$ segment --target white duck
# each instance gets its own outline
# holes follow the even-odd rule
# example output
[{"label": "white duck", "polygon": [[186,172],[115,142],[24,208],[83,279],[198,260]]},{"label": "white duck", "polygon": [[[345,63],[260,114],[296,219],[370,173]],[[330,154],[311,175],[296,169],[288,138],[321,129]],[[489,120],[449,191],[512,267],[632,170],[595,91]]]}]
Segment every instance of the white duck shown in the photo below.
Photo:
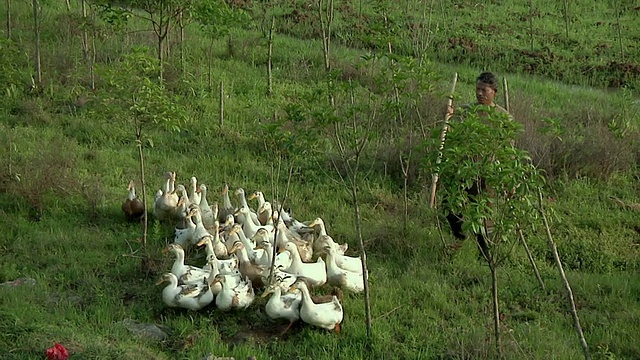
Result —
[{"label": "white duck", "polygon": [[352,292],[357,293],[364,291],[364,281],[362,273],[353,272],[341,268],[336,264],[335,257],[336,255],[334,250],[327,246],[327,258],[326,262],[327,270],[327,282]]},{"label": "white duck", "polygon": [[328,245],[324,248],[324,252],[332,256],[337,266],[340,268],[348,271],[357,273],[361,275],[363,271],[362,261],[360,257],[353,257],[340,254],[335,248],[330,245]]},{"label": "white duck", "polygon": [[299,255],[303,262],[311,262],[313,257],[313,241],[308,241],[303,239],[296,233],[289,230],[285,225],[282,219],[280,219],[277,226],[278,230],[276,235],[275,233],[277,247],[280,248],[284,247],[288,242],[293,243],[297,246]]},{"label": "white duck", "polygon": [[322,218],[318,217],[307,226],[313,228],[317,226],[319,230],[319,234],[318,238],[314,241],[314,251],[318,252],[318,253],[322,252],[325,246],[328,245],[332,246],[338,254],[344,254],[348,248],[348,243],[340,244],[336,243],[327,233],[326,229],[325,224]]},{"label": "white duck", "polygon": [[158,285],[166,281],[170,283],[163,290],[163,300],[167,306],[184,308],[195,311],[199,310],[208,305],[213,301],[214,295],[211,290],[210,286],[206,281],[201,284],[179,285],[177,277],[172,273],[165,273],[157,283]]},{"label": "white duck", "polygon": [[309,227],[303,223],[293,218],[280,204],[276,204],[273,208],[273,212],[279,212],[281,217],[288,229],[295,232],[305,233],[310,231]]},{"label": "white duck", "polygon": [[214,284],[218,282],[222,283],[222,291],[215,297],[215,302],[219,310],[226,311],[233,309],[245,309],[252,303],[255,297],[255,294],[250,280],[242,281],[234,287],[227,284],[227,277],[219,275],[214,278]]},{"label": "white duck", "polygon": [[207,195],[207,188],[205,184],[201,184],[199,188],[200,198],[199,205],[203,224],[206,229],[212,229],[216,220],[217,222],[218,214],[218,206],[216,201],[212,206],[208,204]]},{"label": "white duck", "polygon": [[234,215],[235,209],[230,200],[229,193],[229,188],[227,184],[225,184],[221,193],[222,199],[222,205],[219,207],[218,220],[222,223],[226,222],[228,214]]},{"label": "white duck", "polygon": [[205,245],[205,248],[207,256],[212,256],[216,258],[217,265],[221,273],[231,273],[234,269],[238,269],[238,261],[237,257],[233,254],[227,259],[218,259],[213,245],[212,244],[212,239],[209,237],[205,237],[198,242],[197,246],[199,247]]},{"label": "white duck", "polygon": [[201,194],[198,192],[197,179],[194,175],[193,177],[191,177],[188,189],[188,193],[189,201],[194,204],[199,205],[201,200]]},{"label": "white duck", "polygon": [[232,248],[231,252],[237,254],[238,260],[238,267],[240,271],[241,275],[249,279],[252,283],[255,288],[260,288],[264,287],[263,277],[268,276],[269,270],[267,266],[259,265],[252,263],[249,258],[246,251],[245,246],[240,242],[236,242]]},{"label": "white duck", "polygon": [[266,289],[261,297],[265,297],[272,293],[272,295],[264,307],[267,314],[271,319],[275,320],[283,318],[289,321],[289,324],[283,332],[284,333],[290,328],[293,323],[299,320],[300,316],[300,306],[302,299],[302,292],[286,293],[282,295],[282,288],[277,280]]},{"label": "white duck", "polygon": [[[202,222],[202,219],[199,207],[195,205],[194,209],[195,213],[192,217],[193,220],[196,225],[196,228],[193,234],[192,241],[194,245],[201,241],[203,238],[208,237],[212,238],[213,244],[215,249],[215,242],[214,235],[207,230]],[[226,258],[226,255],[220,254],[219,258]]]},{"label": "white duck", "polygon": [[185,219],[184,224],[179,224],[185,226],[184,228],[177,226],[174,231],[174,242],[180,245],[184,248],[191,245],[194,232],[196,228],[196,224],[193,222],[192,217],[195,213],[195,210],[191,210]]},{"label": "white duck", "polygon": [[153,211],[154,216],[161,221],[176,221],[176,211],[178,200],[179,200],[174,188],[175,182],[175,173],[169,172],[165,172],[165,183],[162,188],[156,194]]},{"label": "white duck", "polygon": [[255,191],[247,197],[247,200],[250,200],[257,199],[258,203],[256,208],[258,213],[259,213],[259,210],[263,205],[266,201],[265,200],[264,194],[260,191],[257,190]]},{"label": "white duck", "polygon": [[283,270],[284,271],[300,277],[305,277],[311,286],[321,286],[326,283],[327,279],[326,267],[323,259],[320,256],[315,263],[303,263],[300,257],[297,246],[293,243],[289,242],[279,251],[289,251],[292,256],[292,261],[291,265]]},{"label": "white duck", "polygon": [[237,235],[239,239],[243,244],[249,259],[256,264],[256,258],[262,258],[264,254],[264,250],[255,250],[255,243],[252,239],[248,239],[245,235],[241,225],[236,223],[231,230],[228,235],[230,236]]},{"label": "white duck", "polygon": [[235,194],[237,196],[240,208],[245,207],[249,209],[248,213],[250,217],[246,218],[249,219],[253,222],[254,225],[258,226],[262,225],[259,221],[256,213],[252,211],[251,210],[248,205],[245,195],[244,189],[243,188],[240,188],[236,189]]},{"label": "white duck", "polygon": [[[213,234],[209,233],[209,236],[208,236],[202,232],[200,233],[205,235],[201,237],[196,244],[197,247],[201,246],[206,245],[207,254],[214,254],[219,259],[226,259],[230,258],[228,250],[226,246],[221,240],[219,231],[219,224],[216,220],[214,226],[212,230]],[[197,222],[196,227],[197,229]]]},{"label": "white duck", "polygon": [[[264,265],[271,266],[271,262],[273,258],[274,254],[273,255],[274,250],[273,245],[269,240],[269,236],[266,229],[259,229],[252,239],[256,244],[254,250],[264,250],[262,257],[256,259],[255,262],[259,264]],[[292,261],[292,256],[290,252],[286,251],[276,255],[275,260],[275,268],[280,268],[278,267],[286,268],[290,266]]]},{"label": "white duck", "polygon": [[273,210],[270,202],[264,202],[259,208],[257,214],[258,219],[262,226],[263,225],[273,225],[273,218],[272,220]]},{"label": "white duck", "polygon": [[166,247],[162,252],[165,254],[171,252],[175,257],[175,259],[170,272],[174,274],[179,279],[184,282],[188,282],[193,283],[198,279],[202,279],[207,278],[210,272],[201,268],[189,265],[184,264],[185,256],[184,249],[178,244],[173,243]]},{"label": "white duck", "polygon": [[339,333],[341,328],[340,323],[341,325],[344,315],[342,306],[336,296],[333,297],[331,302],[318,304],[314,303],[312,299],[306,284],[304,281],[298,281],[290,288],[289,292],[293,292],[298,289],[303,292],[300,311],[300,319],[306,323],[329,330],[334,330]]},{"label": "white duck", "polygon": [[246,236],[250,238],[254,236],[258,229],[264,228],[270,232],[274,230],[274,226],[270,225],[263,225],[259,226],[254,223],[250,220],[251,212],[247,206],[242,206],[236,211],[235,215],[238,219],[241,224],[242,224],[242,228]]}]

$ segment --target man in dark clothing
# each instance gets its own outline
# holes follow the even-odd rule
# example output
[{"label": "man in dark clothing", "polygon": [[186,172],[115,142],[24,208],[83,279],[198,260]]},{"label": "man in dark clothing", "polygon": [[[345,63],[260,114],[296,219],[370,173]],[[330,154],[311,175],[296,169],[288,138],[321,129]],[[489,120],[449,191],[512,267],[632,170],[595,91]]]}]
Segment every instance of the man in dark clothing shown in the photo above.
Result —
[{"label": "man in dark clothing", "polygon": [[[508,111],[494,102],[495,97],[498,91],[498,79],[493,73],[487,72],[482,72],[476,80],[476,103],[471,105],[467,104],[463,105],[460,110],[455,111],[451,106],[447,110],[447,115],[454,121],[464,121],[464,112],[475,106],[479,106],[483,105],[492,107],[495,111],[504,113],[511,117]],[[463,225],[463,220],[461,214],[456,214],[446,209],[446,217],[454,236],[460,242],[466,238],[462,229]],[[472,201],[480,192],[487,191],[491,191],[491,189],[487,189],[484,179],[480,178],[479,180],[474,182],[472,186],[466,190]],[[488,258],[488,247],[487,242],[483,233],[480,231],[475,234],[479,250],[479,257],[484,258]],[[485,223],[485,234],[491,233],[493,226],[493,222],[488,219]],[[447,199],[443,199],[443,206],[447,209]]]}]

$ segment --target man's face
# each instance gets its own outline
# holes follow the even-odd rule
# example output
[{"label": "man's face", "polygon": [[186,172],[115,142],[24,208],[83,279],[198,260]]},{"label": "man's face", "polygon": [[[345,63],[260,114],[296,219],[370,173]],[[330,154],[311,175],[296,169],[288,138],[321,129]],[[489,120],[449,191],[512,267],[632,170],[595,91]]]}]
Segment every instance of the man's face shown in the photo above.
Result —
[{"label": "man's face", "polygon": [[494,99],[496,92],[490,85],[480,81],[477,81],[476,86],[476,96],[478,103],[492,106],[494,103]]}]

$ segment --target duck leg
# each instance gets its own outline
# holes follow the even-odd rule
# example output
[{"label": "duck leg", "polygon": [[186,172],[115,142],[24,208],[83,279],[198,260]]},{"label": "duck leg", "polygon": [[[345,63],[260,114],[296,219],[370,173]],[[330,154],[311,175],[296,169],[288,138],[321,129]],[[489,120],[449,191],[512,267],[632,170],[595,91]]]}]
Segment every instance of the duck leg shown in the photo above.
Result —
[{"label": "duck leg", "polygon": [[293,324],[293,322],[289,322],[288,326],[280,333],[280,336],[282,336],[290,329]]}]

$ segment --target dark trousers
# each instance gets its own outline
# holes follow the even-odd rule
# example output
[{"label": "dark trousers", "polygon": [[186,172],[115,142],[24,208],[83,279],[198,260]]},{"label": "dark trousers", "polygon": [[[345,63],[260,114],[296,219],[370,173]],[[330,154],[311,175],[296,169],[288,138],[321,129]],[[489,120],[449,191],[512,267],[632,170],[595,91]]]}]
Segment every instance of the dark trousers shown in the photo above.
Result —
[{"label": "dark trousers", "polygon": [[[455,214],[448,212],[446,216],[448,222],[454,235],[458,240],[462,240],[466,239],[466,235],[462,232],[463,220],[460,214]],[[475,234],[477,242],[479,253],[479,257],[484,258],[486,253],[488,256],[488,250],[487,243],[482,233]]]}]

